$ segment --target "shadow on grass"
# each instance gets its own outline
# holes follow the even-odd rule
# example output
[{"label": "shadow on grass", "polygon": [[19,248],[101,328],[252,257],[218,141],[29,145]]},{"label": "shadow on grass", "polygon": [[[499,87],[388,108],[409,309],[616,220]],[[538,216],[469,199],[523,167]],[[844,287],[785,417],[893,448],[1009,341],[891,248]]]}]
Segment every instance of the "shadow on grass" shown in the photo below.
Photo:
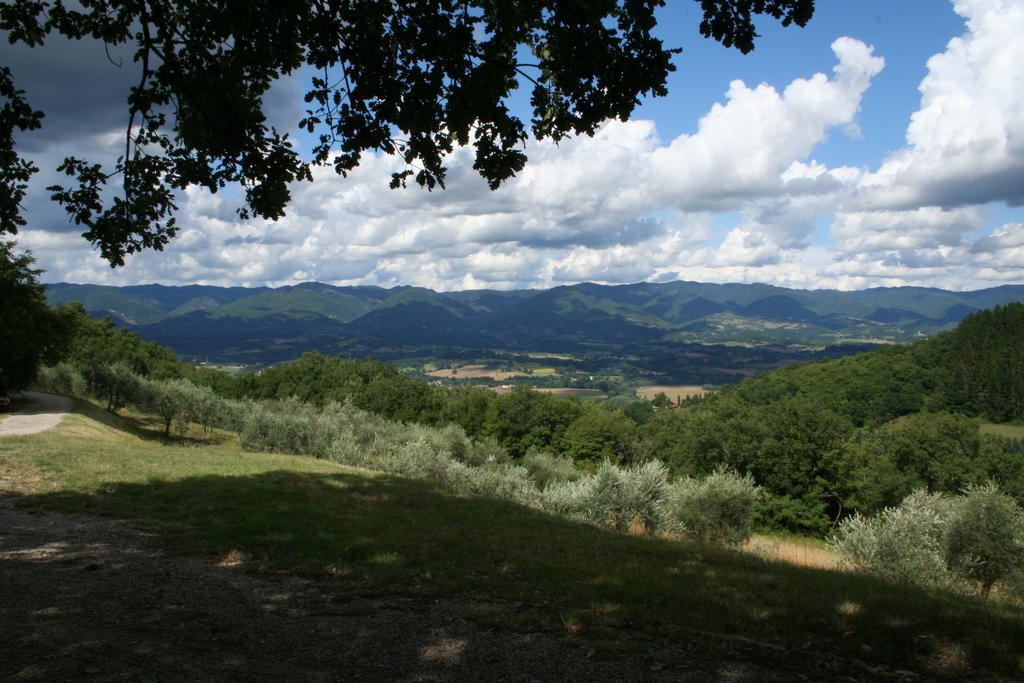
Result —
[{"label": "shadow on grass", "polygon": [[154,432],[144,421],[110,411],[91,400],[73,397],[74,405],[73,412],[80,414],[104,426],[129,436],[153,442],[159,442],[163,441],[163,435]]},{"label": "shadow on grass", "polygon": [[[771,643],[797,652],[820,653],[938,676],[960,676],[979,671],[1017,678],[1024,672],[1024,612],[1014,607],[894,585],[858,576],[769,562],[753,556],[660,539],[624,535],[552,517],[539,511],[501,501],[450,496],[422,482],[358,472],[311,474],[282,470],[247,476],[199,476],[176,480],[110,484],[92,494],[58,492],[24,497],[21,504],[36,508],[113,515],[158,531],[176,551],[248,556],[258,569],[339,575],[380,590],[426,596],[452,595],[522,601],[536,609],[530,619],[546,620],[546,627],[618,634],[641,630],[648,639],[676,639],[695,629]],[[495,617],[499,621],[515,619],[508,614]]]},{"label": "shadow on grass", "polygon": [[[11,392],[9,396],[10,400],[10,404],[6,410],[0,413],[0,416],[5,416],[9,413],[28,416],[54,413],[56,409],[51,405],[47,405],[42,401],[38,395],[39,392]],[[4,394],[0,393],[0,397]]]},{"label": "shadow on grass", "polygon": [[[164,435],[164,425],[159,419],[152,415],[132,412],[114,413],[92,401],[74,397],[74,412],[81,414],[101,424],[124,434],[149,442],[164,445],[197,446],[219,445],[234,440],[233,434],[219,430],[197,436],[192,434],[182,434],[173,428],[170,435]],[[190,429],[196,428],[190,424]]]}]

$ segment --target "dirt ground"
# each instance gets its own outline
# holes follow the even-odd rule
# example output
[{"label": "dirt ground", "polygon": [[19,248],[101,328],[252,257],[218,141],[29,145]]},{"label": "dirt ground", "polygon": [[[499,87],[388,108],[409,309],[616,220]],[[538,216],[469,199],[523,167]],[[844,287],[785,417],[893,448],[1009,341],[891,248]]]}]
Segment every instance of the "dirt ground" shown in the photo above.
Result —
[{"label": "dirt ground", "polygon": [[903,677],[805,652],[794,653],[766,644],[699,633],[670,642],[638,626],[626,632],[594,634],[604,642],[618,637],[635,645],[629,652],[610,651],[596,640],[543,626],[546,620],[526,618],[522,623],[539,625],[513,629],[479,618],[489,612],[540,614],[548,607],[453,596],[440,600],[374,590],[348,580],[248,573],[242,565],[218,562],[213,558],[176,556],[162,552],[153,536],[112,520],[51,514],[37,515],[17,509],[13,495],[0,498],[0,679],[22,681],[79,680],[112,681],[284,681],[784,681],[809,676],[811,680],[872,680]]}]

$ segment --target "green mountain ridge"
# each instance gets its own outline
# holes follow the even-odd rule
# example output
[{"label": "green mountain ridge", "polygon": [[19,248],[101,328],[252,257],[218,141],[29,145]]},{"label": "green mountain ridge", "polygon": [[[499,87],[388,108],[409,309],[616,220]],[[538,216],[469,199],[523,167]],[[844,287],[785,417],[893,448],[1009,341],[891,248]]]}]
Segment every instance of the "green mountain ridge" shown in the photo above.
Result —
[{"label": "green mountain ridge", "polygon": [[1024,299],[1024,286],[1010,285],[964,293],[919,287],[880,288],[855,291],[789,289],[765,284],[720,284],[677,281],[610,286],[587,283],[537,290],[439,292],[421,287],[340,287],[312,282],[276,288],[142,285],[123,287],[59,283],[46,286],[51,304],[80,301],[92,316],[108,315],[147,338],[168,346],[182,355],[215,359],[237,356],[227,349],[247,349],[246,357],[261,360],[261,348],[275,346],[274,362],[312,349],[357,348],[367,353],[397,345],[446,345],[471,348],[557,348],[560,344],[611,345],[670,343],[824,346],[848,343],[904,343],[948,329],[971,312]]}]

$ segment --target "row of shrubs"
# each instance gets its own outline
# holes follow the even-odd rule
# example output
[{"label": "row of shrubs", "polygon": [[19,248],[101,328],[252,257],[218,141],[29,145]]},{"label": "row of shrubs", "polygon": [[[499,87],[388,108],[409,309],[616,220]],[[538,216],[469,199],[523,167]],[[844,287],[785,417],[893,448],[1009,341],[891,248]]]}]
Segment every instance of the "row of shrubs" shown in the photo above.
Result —
[{"label": "row of shrubs", "polygon": [[1000,491],[994,483],[969,488],[961,495],[955,496],[918,490],[904,499],[901,504],[870,517],[854,516],[842,522],[831,541],[832,546],[851,568],[899,582],[963,592],[979,592],[987,597],[992,587],[999,582],[1009,591],[1024,596],[1024,511],[1013,498]]},{"label": "row of shrubs", "polygon": [[99,398],[113,412],[129,405],[160,417],[166,435],[177,425],[197,424],[206,430],[220,428],[236,432],[244,449],[307,455],[347,465],[430,481],[452,492],[503,499],[539,508],[566,518],[624,530],[676,533],[713,545],[738,546],[750,537],[752,519],[762,492],[751,478],[721,468],[705,478],[679,478],[671,482],[667,468],[657,460],[622,468],[606,462],[591,472],[580,471],[568,457],[532,450],[516,461],[493,439],[472,441],[459,426],[434,427],[390,421],[347,404],[332,403],[320,408],[296,399],[255,401],[223,399],[208,388],[182,380],[150,380],[136,375],[125,365],[93,367],[81,372],[67,364],[41,370],[37,385],[43,391]]}]

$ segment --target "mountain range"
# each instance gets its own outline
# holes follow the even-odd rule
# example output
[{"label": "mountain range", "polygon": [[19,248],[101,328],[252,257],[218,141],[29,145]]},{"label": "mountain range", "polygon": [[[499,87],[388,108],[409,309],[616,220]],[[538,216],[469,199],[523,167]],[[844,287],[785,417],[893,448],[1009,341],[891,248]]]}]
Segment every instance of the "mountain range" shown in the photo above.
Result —
[{"label": "mountain range", "polygon": [[1013,285],[963,292],[917,287],[876,288],[856,291],[790,289],[762,284],[712,284],[682,281],[609,286],[586,283],[541,290],[479,290],[442,292],[407,285],[388,289],[371,286],[339,287],[314,282],[274,288],[142,285],[122,287],[60,283],[46,285],[50,304],[80,301],[91,316],[109,316],[113,321],[170,348],[185,359],[262,364],[292,359],[309,350],[342,355],[393,354],[398,349],[428,346],[547,351],[570,348],[658,343],[742,343],[752,345],[791,344],[813,346],[911,341],[950,328],[971,312],[1024,299],[1024,286]]}]

